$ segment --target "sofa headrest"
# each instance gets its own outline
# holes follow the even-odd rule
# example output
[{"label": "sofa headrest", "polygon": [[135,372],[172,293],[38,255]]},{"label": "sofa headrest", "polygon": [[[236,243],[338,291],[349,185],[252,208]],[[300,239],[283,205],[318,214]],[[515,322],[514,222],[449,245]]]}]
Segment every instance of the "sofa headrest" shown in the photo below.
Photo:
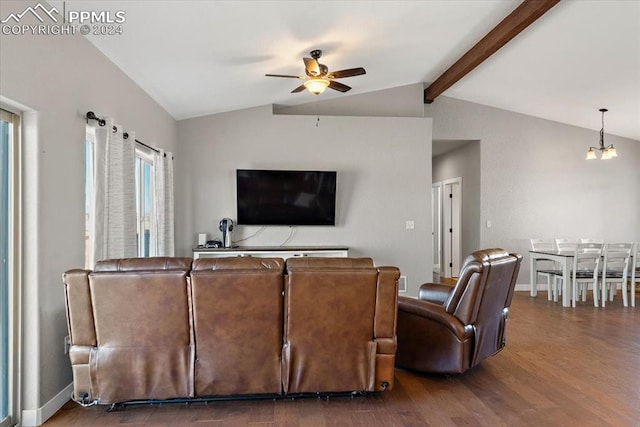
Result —
[{"label": "sofa headrest", "polygon": [[99,272],[111,271],[118,272],[138,271],[161,270],[189,270],[192,262],[192,258],[162,257],[153,257],[149,258],[127,258],[103,260],[97,262],[94,271]]},{"label": "sofa headrest", "polygon": [[282,273],[284,269],[284,260],[280,258],[241,257],[221,257],[219,258],[201,258],[194,260],[192,270],[196,271],[211,270],[274,270]]},{"label": "sofa headrest", "polygon": [[320,268],[343,269],[369,269],[374,268],[374,264],[372,258],[367,257],[363,258],[324,257],[294,257],[286,260],[287,270],[301,268]]}]

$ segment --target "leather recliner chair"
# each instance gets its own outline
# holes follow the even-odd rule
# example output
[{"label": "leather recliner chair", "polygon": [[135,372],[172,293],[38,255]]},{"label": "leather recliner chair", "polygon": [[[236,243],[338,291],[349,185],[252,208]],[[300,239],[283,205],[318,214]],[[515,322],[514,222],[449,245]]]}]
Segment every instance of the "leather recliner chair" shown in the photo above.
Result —
[{"label": "leather recliner chair", "polygon": [[73,370],[75,398],[79,401],[92,401],[98,399],[102,404],[144,398],[151,399],[165,399],[180,396],[192,397],[192,375],[195,352],[195,345],[188,321],[190,309],[189,305],[188,276],[191,265],[191,258],[145,258],[98,261],[93,272],[79,269],[67,271],[64,276],[69,334],[72,344],[69,353]]},{"label": "leather recliner chair", "polygon": [[397,267],[375,267],[372,258],[319,258],[303,257],[287,259],[287,276],[285,280],[285,306],[283,360],[283,388],[286,393],[313,393],[324,390],[347,391],[358,390],[373,391],[392,390],[394,380],[394,358],[396,350],[396,335],[397,283],[400,273]]},{"label": "leather recliner chair", "polygon": [[522,258],[520,254],[510,254],[502,249],[484,249],[467,256],[455,287],[429,283],[421,286],[418,299],[399,296],[397,334],[398,344],[396,362],[398,367],[429,373],[447,374],[464,372],[504,348],[506,320]]}]

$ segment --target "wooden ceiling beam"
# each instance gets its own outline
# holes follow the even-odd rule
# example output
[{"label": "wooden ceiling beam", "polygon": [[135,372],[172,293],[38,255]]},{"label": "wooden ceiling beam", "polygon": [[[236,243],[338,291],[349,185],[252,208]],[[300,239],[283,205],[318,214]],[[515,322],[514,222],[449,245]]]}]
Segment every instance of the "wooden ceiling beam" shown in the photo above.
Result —
[{"label": "wooden ceiling beam", "polygon": [[441,75],[428,87],[424,91],[424,103],[430,104],[437,97],[475,68],[526,28],[559,2],[561,0],[524,0],[514,11],[505,18],[455,63]]}]

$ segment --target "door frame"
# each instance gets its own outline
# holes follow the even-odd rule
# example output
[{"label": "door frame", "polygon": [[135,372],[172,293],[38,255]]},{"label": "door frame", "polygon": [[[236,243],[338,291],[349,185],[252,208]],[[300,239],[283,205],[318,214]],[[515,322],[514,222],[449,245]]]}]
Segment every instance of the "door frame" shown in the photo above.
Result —
[{"label": "door frame", "polygon": [[443,187],[442,182],[432,183],[431,199],[432,203],[432,228],[431,232],[432,240],[433,262],[433,267],[434,281],[437,282],[442,271],[441,267],[442,257],[442,195]]},{"label": "door frame", "polygon": [[8,352],[8,392],[7,401],[8,417],[0,422],[0,427],[17,424],[21,421],[21,361],[22,347],[21,333],[22,329],[21,316],[22,252],[22,226],[21,219],[22,171],[21,130],[22,116],[20,112],[13,109],[2,103],[0,106],[2,119],[10,122],[12,126],[8,150],[8,167],[9,185],[7,189],[8,193],[8,254],[14,254],[7,257],[8,287],[8,332],[7,336]]},{"label": "door frame", "polygon": [[[432,245],[436,245],[435,239],[439,238],[438,246],[440,254],[439,257],[439,268],[437,272],[441,277],[457,277],[461,266],[462,226],[462,211],[463,207],[462,202],[463,181],[462,177],[458,177],[432,183],[432,199],[434,196],[434,188],[440,187],[439,193],[436,197],[440,200],[434,200],[432,207],[432,227],[437,227],[439,222],[439,236],[432,229]],[[445,192],[446,186],[458,185],[459,190],[455,195],[456,208],[447,210]],[[451,239],[445,238],[450,235],[446,228],[455,230],[451,235]],[[448,212],[454,212],[455,218],[446,217]],[[436,263],[434,254],[434,273],[436,273],[435,268]]]}]

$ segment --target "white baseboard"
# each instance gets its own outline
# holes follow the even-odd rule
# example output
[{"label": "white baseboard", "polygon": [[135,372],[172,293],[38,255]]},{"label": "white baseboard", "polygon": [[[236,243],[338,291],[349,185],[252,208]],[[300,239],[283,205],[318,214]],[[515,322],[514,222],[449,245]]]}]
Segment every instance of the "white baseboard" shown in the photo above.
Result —
[{"label": "white baseboard", "polygon": [[[514,291],[523,291],[530,292],[530,284],[516,284]],[[537,286],[537,290],[540,291],[547,291],[547,285],[544,283],[539,283]],[[621,285],[617,283],[616,287],[617,289],[621,289]]]},{"label": "white baseboard", "polygon": [[[516,284],[514,291],[525,291],[529,292],[530,290],[530,284]],[[546,288],[546,284],[538,284],[537,289],[539,291],[543,290],[546,291],[547,287]]]},{"label": "white baseboard", "polygon": [[70,400],[73,389],[73,384],[71,383],[40,408],[32,410],[23,410],[21,414],[21,421],[20,425],[23,427],[34,427],[39,426],[49,419],[52,416],[65,404]]}]

